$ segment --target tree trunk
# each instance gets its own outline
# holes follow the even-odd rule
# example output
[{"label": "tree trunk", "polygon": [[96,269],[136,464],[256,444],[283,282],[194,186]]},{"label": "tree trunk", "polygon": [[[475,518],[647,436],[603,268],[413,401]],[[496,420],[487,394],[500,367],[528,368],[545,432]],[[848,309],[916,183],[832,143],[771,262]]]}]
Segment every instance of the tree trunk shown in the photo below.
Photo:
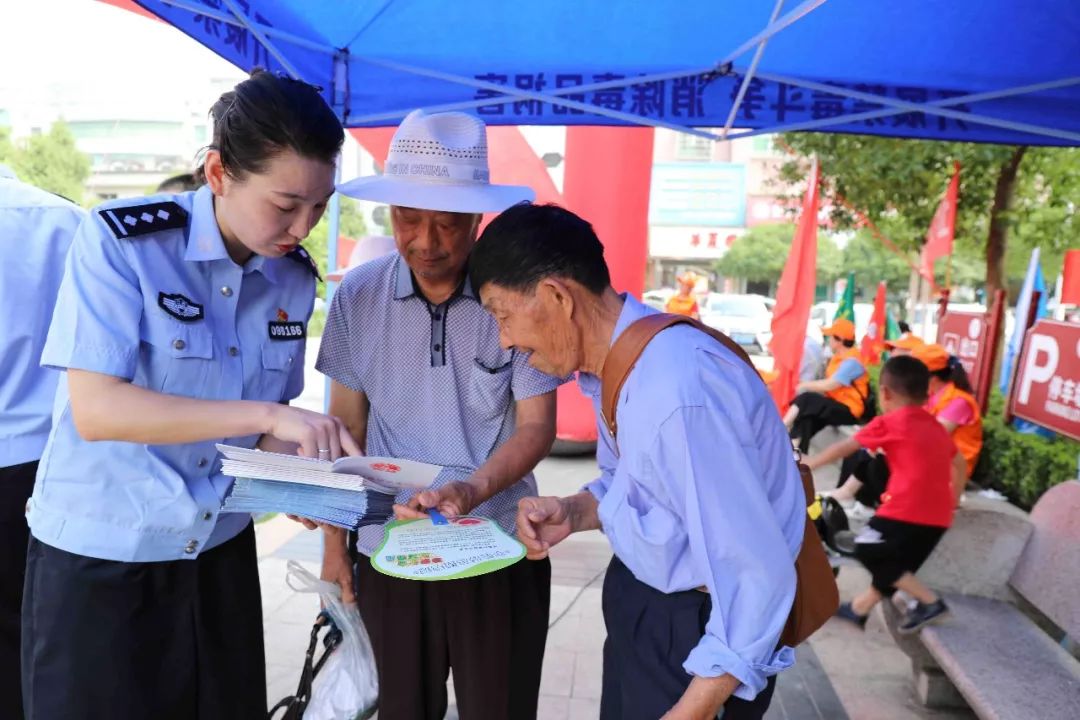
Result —
[{"label": "tree trunk", "polygon": [[993,202],[991,209],[989,230],[986,245],[986,304],[988,308],[996,290],[1000,288],[1005,289],[1004,268],[1004,257],[1007,245],[1008,225],[1006,215],[1011,206],[1019,167],[1026,151],[1027,146],[1020,146],[1015,148],[1011,156],[1002,166],[997,180]]}]

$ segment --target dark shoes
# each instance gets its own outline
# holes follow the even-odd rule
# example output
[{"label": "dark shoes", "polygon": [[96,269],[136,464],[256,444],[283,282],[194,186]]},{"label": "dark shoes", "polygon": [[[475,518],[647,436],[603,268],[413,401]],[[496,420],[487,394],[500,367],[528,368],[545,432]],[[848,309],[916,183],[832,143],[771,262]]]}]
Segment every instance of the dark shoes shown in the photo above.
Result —
[{"label": "dark shoes", "polygon": [[949,612],[948,606],[940,599],[933,603],[925,604],[918,602],[914,608],[908,612],[904,619],[897,628],[898,632],[902,634],[912,634],[918,632],[921,628],[946,616]]},{"label": "dark shoes", "polygon": [[853,610],[851,603],[841,603],[834,616],[852,623],[859,627],[859,629],[864,629],[868,619],[867,615],[860,615]]}]

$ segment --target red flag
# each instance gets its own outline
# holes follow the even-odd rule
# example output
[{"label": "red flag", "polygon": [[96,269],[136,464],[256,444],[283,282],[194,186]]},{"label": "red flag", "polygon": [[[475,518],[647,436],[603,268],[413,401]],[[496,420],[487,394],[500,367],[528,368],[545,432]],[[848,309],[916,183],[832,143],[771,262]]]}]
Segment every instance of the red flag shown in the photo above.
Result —
[{"label": "red flag", "polygon": [[786,410],[795,393],[811,307],[814,297],[816,283],[817,221],[819,194],[819,171],[815,160],[810,179],[802,205],[801,216],[779,284],[771,327],[772,335],[770,349],[774,359],[775,380],[770,384],[771,394],[782,414]]},{"label": "red flag", "polygon": [[879,284],[875,298],[873,314],[865,336],[862,340],[860,352],[864,364],[874,365],[879,362],[884,346],[886,322],[886,284],[883,280]]},{"label": "red flag", "polygon": [[960,177],[960,165],[957,161],[954,165],[954,172],[946,192],[941,200],[931,223],[921,255],[921,263],[920,268],[922,275],[932,282],[933,278],[935,260],[952,254],[959,183]]}]

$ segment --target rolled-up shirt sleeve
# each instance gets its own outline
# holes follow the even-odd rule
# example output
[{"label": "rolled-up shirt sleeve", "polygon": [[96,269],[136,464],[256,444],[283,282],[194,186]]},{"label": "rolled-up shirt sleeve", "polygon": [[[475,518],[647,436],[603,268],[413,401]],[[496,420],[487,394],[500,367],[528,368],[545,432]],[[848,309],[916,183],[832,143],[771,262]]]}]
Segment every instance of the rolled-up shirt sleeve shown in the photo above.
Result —
[{"label": "rolled-up shirt sleeve", "polygon": [[[682,407],[664,421],[649,453],[653,472],[663,472],[671,502],[684,520],[691,553],[711,596],[712,609],[702,638],[684,662],[685,671],[704,678],[732,674],[740,683],[734,694],[750,701],[766,686],[768,678],[794,664],[793,649],[776,647],[792,606],[796,582],[794,557],[788,537],[802,534],[802,528],[782,528],[774,507],[788,508],[805,500],[790,495],[803,490],[789,481],[770,491],[764,473],[777,471],[787,459],[781,457],[773,467],[763,467],[754,439],[753,423],[744,418],[737,423],[718,408]],[[786,496],[769,498],[770,492]]]}]

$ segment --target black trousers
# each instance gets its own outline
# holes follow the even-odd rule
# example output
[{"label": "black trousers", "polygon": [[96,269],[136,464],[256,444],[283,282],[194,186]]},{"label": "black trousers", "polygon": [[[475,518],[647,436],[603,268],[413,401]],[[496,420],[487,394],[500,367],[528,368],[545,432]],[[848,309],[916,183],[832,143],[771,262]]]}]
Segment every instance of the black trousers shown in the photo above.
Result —
[{"label": "black trousers", "polygon": [[[603,676],[600,720],[657,720],[673,707],[688,687],[693,678],[681,666],[702,637],[712,607],[709,594],[696,591],[665,594],[639,581],[617,557],[613,557],[608,568],[603,589],[602,605],[608,635],[603,652]],[[771,677],[765,689],[751,702],[732,696],[723,707],[722,720],[761,720],[768,709],[775,686],[775,677]]]},{"label": "black trousers", "polygon": [[452,667],[458,715],[463,720],[528,720],[536,717],[542,665],[549,618],[551,562],[523,560],[500,571],[473,578],[431,582],[412,581],[389,577],[373,570],[367,557],[360,556],[355,568],[358,605],[375,652],[380,687],[379,720],[443,720],[447,707],[446,681]]},{"label": "black trousers", "polygon": [[38,462],[34,461],[0,469],[0,670],[0,718],[22,718],[23,712],[20,677],[21,611],[29,532],[25,516],[25,505],[32,493]]},{"label": "black trousers", "polygon": [[267,712],[261,600],[253,526],[249,526],[239,536],[190,560],[147,563],[112,562],[69,553],[30,539],[23,616],[23,688],[27,720],[264,720]]},{"label": "black trousers", "polygon": [[870,519],[868,526],[880,534],[880,541],[875,543],[856,543],[856,557],[871,574],[873,587],[885,597],[889,597],[896,592],[895,582],[906,573],[916,573],[929,557],[944,534],[947,528],[910,523],[876,516]]},{"label": "black trousers", "polygon": [[853,476],[861,482],[862,486],[854,496],[857,501],[870,508],[876,508],[886,487],[890,472],[884,455],[880,453],[873,455],[863,449],[843,459],[839,480],[837,487],[841,487],[849,477]]},{"label": "black trousers", "polygon": [[822,429],[829,426],[852,425],[858,423],[849,408],[838,401],[816,392],[805,392],[796,396],[792,404],[798,408],[799,412],[789,432],[791,439],[798,439],[798,448],[804,455],[809,452],[811,439]]}]

